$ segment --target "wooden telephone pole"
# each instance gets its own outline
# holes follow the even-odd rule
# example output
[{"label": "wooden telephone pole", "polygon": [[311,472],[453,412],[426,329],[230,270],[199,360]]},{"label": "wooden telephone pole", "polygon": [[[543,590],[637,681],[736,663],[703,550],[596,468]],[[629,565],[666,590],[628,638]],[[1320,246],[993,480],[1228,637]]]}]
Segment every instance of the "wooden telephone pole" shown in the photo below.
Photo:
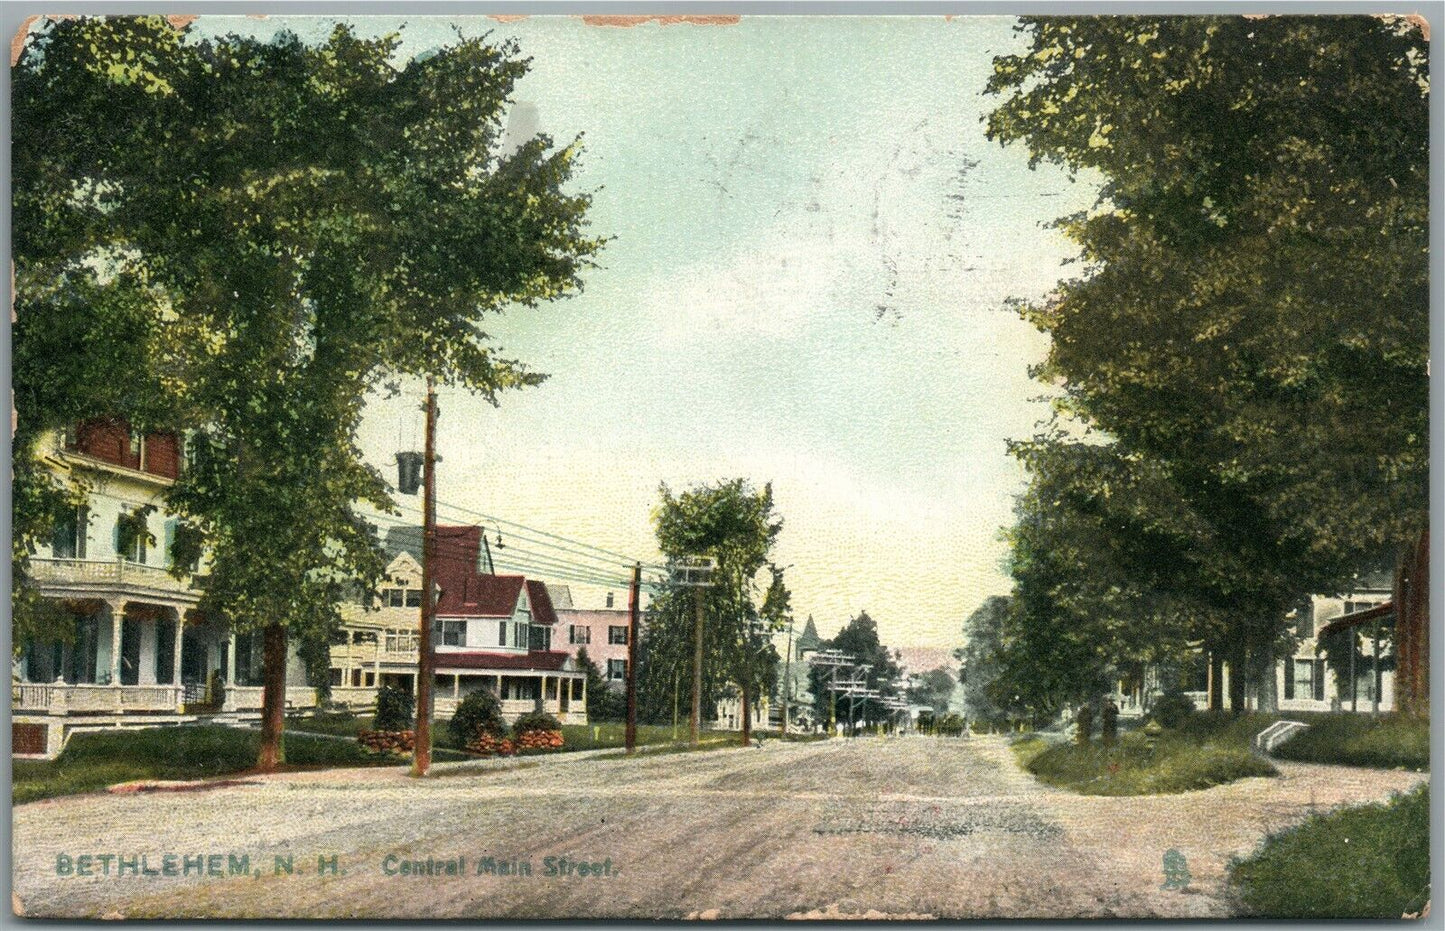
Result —
[{"label": "wooden telephone pole", "polygon": [[418,651],[419,650],[412,776],[424,776],[428,774],[431,762],[431,731],[434,657],[432,651],[432,638],[436,608],[434,572],[436,553],[435,429],[437,416],[434,377],[427,375],[425,443],[423,470],[424,501],[423,518],[422,597]]},{"label": "wooden telephone pole", "polygon": [[635,563],[630,589],[626,679],[626,704],[625,753],[630,754],[635,753],[636,739],[636,721],[637,703],[636,688],[637,666],[636,661],[640,599],[641,563]]}]

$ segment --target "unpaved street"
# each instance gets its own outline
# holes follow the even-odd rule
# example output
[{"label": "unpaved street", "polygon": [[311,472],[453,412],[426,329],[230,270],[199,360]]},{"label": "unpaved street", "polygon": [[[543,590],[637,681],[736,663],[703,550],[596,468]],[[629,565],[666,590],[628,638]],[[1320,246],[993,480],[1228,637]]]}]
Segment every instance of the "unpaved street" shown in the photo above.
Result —
[{"label": "unpaved street", "polygon": [[[877,913],[950,917],[1225,916],[1232,907],[1221,882],[1229,856],[1248,852],[1265,833],[1337,804],[1381,799],[1427,778],[1420,774],[1280,763],[1281,779],[1254,779],[1186,795],[1133,798],[1082,797],[1040,786],[1018,768],[1002,738],[943,740],[915,737],[801,744],[636,758],[522,760],[511,768],[412,781],[399,770],[354,770],[293,774],[205,791],[69,797],[21,806],[14,811],[14,888],[24,913],[41,916],[210,917],[786,917]],[[205,863],[229,873],[232,855],[249,857],[248,876],[164,876],[164,855],[226,855]],[[140,870],[77,876],[72,864],[82,854],[146,855]],[[1170,847],[1184,852],[1193,879],[1187,892],[1161,890],[1161,858]],[[458,875],[388,875],[406,860],[465,860]],[[547,857],[608,865],[602,875],[545,876]],[[531,875],[475,874],[486,858],[531,865]],[[295,874],[276,873],[276,855],[291,856]],[[318,874],[317,861],[335,854],[338,872]]]}]

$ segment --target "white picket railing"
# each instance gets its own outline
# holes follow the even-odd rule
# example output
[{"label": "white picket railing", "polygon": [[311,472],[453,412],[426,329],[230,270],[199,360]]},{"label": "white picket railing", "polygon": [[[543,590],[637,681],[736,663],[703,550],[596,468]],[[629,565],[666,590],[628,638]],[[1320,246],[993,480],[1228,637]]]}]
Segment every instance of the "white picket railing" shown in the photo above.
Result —
[{"label": "white picket railing", "polygon": [[42,584],[64,585],[69,584],[132,585],[178,593],[194,593],[197,589],[191,582],[177,579],[163,568],[145,565],[118,558],[109,560],[43,558],[37,557],[30,560],[30,572],[33,579]]},{"label": "white picket railing", "polygon": [[120,713],[128,711],[176,711],[181,699],[181,687],[170,685],[112,685],[20,683],[12,688],[13,709],[17,712],[78,713]]}]

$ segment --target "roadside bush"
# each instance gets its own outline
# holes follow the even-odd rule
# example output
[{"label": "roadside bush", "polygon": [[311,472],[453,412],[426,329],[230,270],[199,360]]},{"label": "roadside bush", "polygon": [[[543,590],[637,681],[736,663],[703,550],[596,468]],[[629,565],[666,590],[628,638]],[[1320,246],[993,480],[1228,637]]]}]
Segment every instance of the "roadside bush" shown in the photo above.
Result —
[{"label": "roadside bush", "polygon": [[496,696],[485,688],[468,694],[459,704],[453,717],[449,723],[449,729],[457,746],[467,747],[482,734],[503,737],[506,733],[506,726],[502,717],[500,703]]},{"label": "roadside bush", "polygon": [[497,732],[483,731],[475,738],[466,744],[467,751],[480,756],[512,756],[516,754],[517,746],[512,739],[501,735]]},{"label": "roadside bush", "polygon": [[380,753],[385,752],[403,754],[413,753],[415,742],[414,731],[408,730],[363,730],[358,733],[358,742],[368,750]]},{"label": "roadside bush", "polygon": [[409,691],[389,685],[379,689],[377,695],[377,707],[373,722],[373,728],[377,731],[402,731],[410,729],[414,723],[414,699]]},{"label": "roadside bush", "polygon": [[1156,700],[1149,715],[1162,726],[1172,730],[1177,729],[1197,711],[1194,701],[1178,690],[1166,692]]},{"label": "roadside bush", "polygon": [[564,741],[560,722],[553,716],[544,712],[535,712],[520,716],[513,726],[513,737],[518,750],[554,750],[562,748]]},{"label": "roadside bush", "polygon": [[1423,785],[1408,794],[1395,796],[1387,803],[1345,808],[1310,818],[1295,827],[1267,837],[1253,856],[1229,863],[1230,883],[1249,915],[1272,918],[1364,918],[1397,919],[1407,915],[1417,917],[1429,898],[1429,786]]},{"label": "roadside bush", "polygon": [[513,735],[519,737],[524,734],[533,731],[553,731],[560,732],[561,724],[555,717],[545,712],[532,712],[520,716],[512,726]]}]

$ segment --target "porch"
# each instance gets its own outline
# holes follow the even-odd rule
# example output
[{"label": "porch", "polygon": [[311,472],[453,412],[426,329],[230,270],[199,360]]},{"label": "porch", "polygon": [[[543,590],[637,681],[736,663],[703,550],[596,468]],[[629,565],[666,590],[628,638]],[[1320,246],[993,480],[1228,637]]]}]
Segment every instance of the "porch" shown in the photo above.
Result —
[{"label": "porch", "polygon": [[484,688],[499,697],[503,719],[510,724],[523,715],[539,711],[550,714],[564,724],[587,724],[585,675],[577,673],[521,672],[506,673],[469,671],[465,673],[440,672],[435,675],[433,694],[434,713],[438,717],[450,717],[467,695]]}]

